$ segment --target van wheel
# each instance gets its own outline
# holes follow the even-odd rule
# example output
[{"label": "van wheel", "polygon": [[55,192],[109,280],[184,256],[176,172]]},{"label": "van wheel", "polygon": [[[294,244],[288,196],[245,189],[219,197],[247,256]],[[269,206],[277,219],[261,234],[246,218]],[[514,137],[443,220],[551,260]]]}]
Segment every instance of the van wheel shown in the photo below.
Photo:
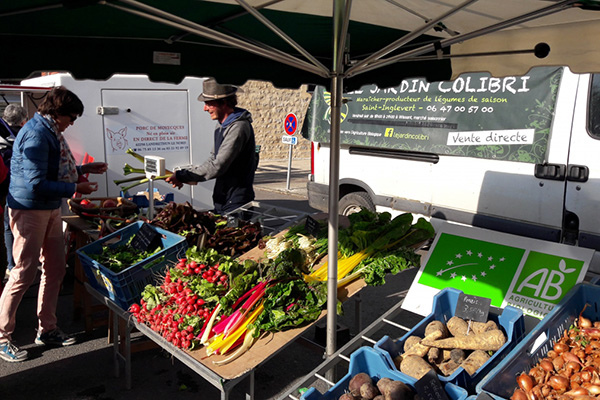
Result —
[{"label": "van wheel", "polygon": [[351,214],[359,212],[363,208],[373,212],[375,212],[375,207],[373,202],[368,194],[364,192],[354,192],[346,195],[341,198],[339,202],[339,214],[342,215],[347,216]]}]

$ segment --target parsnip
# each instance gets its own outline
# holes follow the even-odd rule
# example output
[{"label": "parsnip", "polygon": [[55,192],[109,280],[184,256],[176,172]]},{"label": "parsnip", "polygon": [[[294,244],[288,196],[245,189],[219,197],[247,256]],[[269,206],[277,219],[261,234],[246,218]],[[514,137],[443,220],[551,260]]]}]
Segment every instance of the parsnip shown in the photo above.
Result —
[{"label": "parsnip", "polygon": [[503,332],[499,330],[491,330],[478,334],[474,334],[467,336],[448,338],[436,340],[423,339],[420,344],[424,346],[436,347],[444,349],[452,349],[456,348],[466,350],[472,350],[495,351],[500,349],[506,342],[506,338]]}]

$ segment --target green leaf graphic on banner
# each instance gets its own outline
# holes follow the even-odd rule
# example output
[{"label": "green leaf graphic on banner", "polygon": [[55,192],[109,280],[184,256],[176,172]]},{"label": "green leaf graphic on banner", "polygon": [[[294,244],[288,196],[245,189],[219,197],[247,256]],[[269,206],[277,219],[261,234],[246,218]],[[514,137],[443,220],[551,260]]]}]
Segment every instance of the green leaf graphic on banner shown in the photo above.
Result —
[{"label": "green leaf graphic on banner", "polygon": [[500,307],[524,255],[525,249],[442,233],[430,256],[418,282],[425,285],[439,289],[452,287],[472,295],[483,296],[491,299],[493,306]]},{"label": "green leaf graphic on banner", "polygon": [[537,299],[554,304],[558,304],[567,291],[575,285],[581,273],[584,263],[583,261],[547,254],[531,251],[520,274],[513,290],[514,293],[519,295]]}]

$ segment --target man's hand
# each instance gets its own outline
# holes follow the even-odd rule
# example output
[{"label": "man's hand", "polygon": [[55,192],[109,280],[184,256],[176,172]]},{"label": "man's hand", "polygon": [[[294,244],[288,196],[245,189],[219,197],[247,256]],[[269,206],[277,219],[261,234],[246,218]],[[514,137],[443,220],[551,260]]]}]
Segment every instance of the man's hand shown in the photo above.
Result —
[{"label": "man's hand", "polygon": [[183,187],[183,183],[178,180],[177,179],[175,174],[174,174],[164,180],[168,183],[172,184],[172,187],[180,189]]}]

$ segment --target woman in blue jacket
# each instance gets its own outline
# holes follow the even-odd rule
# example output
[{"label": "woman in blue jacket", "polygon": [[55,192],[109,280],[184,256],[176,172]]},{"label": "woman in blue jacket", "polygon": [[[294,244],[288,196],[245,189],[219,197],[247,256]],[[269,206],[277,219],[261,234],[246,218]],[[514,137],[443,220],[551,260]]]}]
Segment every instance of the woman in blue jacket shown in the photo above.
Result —
[{"label": "woman in blue jacket", "polygon": [[38,267],[41,263],[41,274],[37,309],[38,321],[38,331],[35,344],[67,346],[75,343],[75,339],[63,333],[57,326],[56,308],[60,289],[66,270],[61,214],[61,202],[75,193],[89,194],[97,190],[97,182],[79,182],[79,176],[88,173],[104,173],[107,169],[107,163],[92,163],[78,167],[62,133],[67,128],[83,113],[83,104],[76,95],[62,86],[51,90],[40,105],[36,114],[21,130],[14,144],[11,165],[11,178],[7,200],[11,229],[14,235],[13,253],[15,264],[0,298],[0,358],[10,362],[24,361],[27,357],[27,351],[18,349],[10,340],[15,327],[17,309],[24,294],[36,278]]}]

